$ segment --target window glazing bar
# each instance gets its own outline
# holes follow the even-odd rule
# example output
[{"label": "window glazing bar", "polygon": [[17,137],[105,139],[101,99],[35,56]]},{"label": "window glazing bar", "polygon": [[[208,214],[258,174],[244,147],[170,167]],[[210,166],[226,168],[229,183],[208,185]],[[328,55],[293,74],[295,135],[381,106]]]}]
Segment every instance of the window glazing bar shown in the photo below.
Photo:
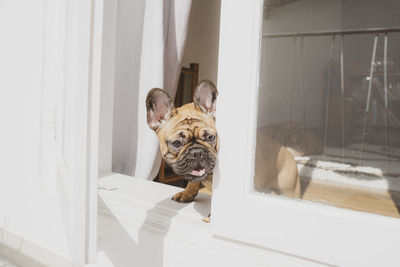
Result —
[{"label": "window glazing bar", "polygon": [[276,38],[295,37],[304,36],[302,37],[310,36],[314,36],[335,35],[344,35],[365,34],[374,33],[376,34],[381,33],[400,32],[400,27],[391,27],[387,28],[376,28],[362,29],[340,30],[323,31],[303,32],[281,33],[269,33],[263,34],[263,38]]}]

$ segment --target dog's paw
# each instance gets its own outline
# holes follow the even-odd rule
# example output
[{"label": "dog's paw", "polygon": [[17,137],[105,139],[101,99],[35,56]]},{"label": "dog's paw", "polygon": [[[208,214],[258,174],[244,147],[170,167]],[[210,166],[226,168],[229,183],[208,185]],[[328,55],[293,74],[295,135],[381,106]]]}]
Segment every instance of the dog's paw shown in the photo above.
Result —
[{"label": "dog's paw", "polygon": [[201,220],[206,223],[210,223],[210,217],[206,217]]},{"label": "dog's paw", "polygon": [[210,223],[211,220],[210,219],[211,214],[208,215],[208,216],[202,219],[202,221],[206,223]]},{"label": "dog's paw", "polygon": [[186,203],[191,202],[193,201],[196,195],[191,194],[185,191],[183,191],[174,195],[171,199],[178,202],[182,203]]}]

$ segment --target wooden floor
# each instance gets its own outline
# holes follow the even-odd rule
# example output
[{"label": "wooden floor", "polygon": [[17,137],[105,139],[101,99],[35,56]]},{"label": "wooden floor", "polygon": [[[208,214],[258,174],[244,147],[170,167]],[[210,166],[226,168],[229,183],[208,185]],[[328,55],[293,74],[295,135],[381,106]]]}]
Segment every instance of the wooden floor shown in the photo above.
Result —
[{"label": "wooden floor", "polygon": [[[389,192],[385,190],[364,188],[318,180],[311,181],[308,179],[302,179],[302,199],[332,205],[337,207],[372,213],[388,216],[400,218],[400,192]],[[201,188],[200,193],[211,194],[211,192],[205,188]]]},{"label": "wooden floor", "polygon": [[330,182],[317,180],[310,182],[309,178],[302,181],[302,199],[328,204],[338,207],[383,215],[400,218],[400,192],[388,192],[387,190],[373,189],[352,186]]}]

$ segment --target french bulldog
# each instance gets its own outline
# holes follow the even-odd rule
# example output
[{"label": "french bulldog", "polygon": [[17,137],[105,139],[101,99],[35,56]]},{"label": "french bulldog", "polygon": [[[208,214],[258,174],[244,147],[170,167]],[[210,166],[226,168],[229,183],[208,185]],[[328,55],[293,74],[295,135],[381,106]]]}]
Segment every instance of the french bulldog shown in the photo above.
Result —
[{"label": "french bulldog", "polygon": [[168,94],[163,90],[158,88],[154,88],[149,91],[146,99],[147,117],[147,121],[150,128],[155,131],[160,142],[160,148],[162,156],[166,163],[171,166],[174,172],[188,181],[187,187],[181,192],[173,196],[172,199],[178,202],[192,202],[198,192],[202,184],[212,191],[212,176],[216,161],[219,143],[218,135],[216,129],[215,122],[216,100],[218,92],[214,84],[208,80],[203,80],[198,85],[195,90],[192,103],[186,104],[179,108],[175,108],[173,102]]},{"label": "french bulldog", "polygon": [[254,181],[254,189],[259,192],[269,193],[273,195],[282,195],[294,198],[300,198],[301,193],[300,180],[298,173],[297,164],[293,156],[286,147],[277,142],[271,138],[261,130],[257,130],[257,134]]},{"label": "french bulldog", "polygon": [[[173,196],[172,199],[178,202],[191,202],[197,194],[202,184],[212,192],[212,176],[216,161],[219,144],[219,140],[215,124],[216,101],[218,92],[214,84],[208,80],[203,80],[197,86],[194,93],[193,102],[176,109],[170,97],[163,89],[155,88],[151,89],[146,97],[147,119],[149,127],[155,131],[160,142],[160,148],[162,156],[166,163],[172,167],[173,171],[188,181],[187,188]],[[291,197],[300,197],[300,183],[295,160],[286,148],[260,131],[257,135],[256,158],[254,182],[254,186],[257,191],[268,192],[272,194],[281,194]]]}]

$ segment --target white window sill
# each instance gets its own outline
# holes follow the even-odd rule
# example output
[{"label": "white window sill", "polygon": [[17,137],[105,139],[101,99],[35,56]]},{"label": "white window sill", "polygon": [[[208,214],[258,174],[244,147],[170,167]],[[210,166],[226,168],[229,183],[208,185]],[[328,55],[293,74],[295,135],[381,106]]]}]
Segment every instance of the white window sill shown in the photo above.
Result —
[{"label": "white window sill", "polygon": [[289,266],[324,266],[322,264],[270,250],[218,237],[212,234],[211,225],[202,221],[210,212],[211,196],[199,193],[194,202],[182,204],[171,200],[171,196],[183,189],[167,185],[139,179],[119,174],[112,174],[99,179],[98,234],[98,251],[105,254],[114,266],[187,266],[188,261],[194,266],[202,266],[209,265],[211,261],[220,264],[217,266],[230,266],[234,267],[243,266]]},{"label": "white window sill", "polygon": [[183,190],[183,188],[181,188],[132,177],[116,173],[99,179],[99,212],[106,215],[111,215],[123,218],[133,223],[139,223],[151,227],[155,226],[158,228],[170,231],[172,229],[163,229],[168,226],[172,226],[172,222],[177,223],[189,223],[195,226],[203,229],[209,231],[209,225],[201,220],[210,214],[211,196],[199,193],[194,202],[188,203],[180,203],[170,200],[173,195]]}]

